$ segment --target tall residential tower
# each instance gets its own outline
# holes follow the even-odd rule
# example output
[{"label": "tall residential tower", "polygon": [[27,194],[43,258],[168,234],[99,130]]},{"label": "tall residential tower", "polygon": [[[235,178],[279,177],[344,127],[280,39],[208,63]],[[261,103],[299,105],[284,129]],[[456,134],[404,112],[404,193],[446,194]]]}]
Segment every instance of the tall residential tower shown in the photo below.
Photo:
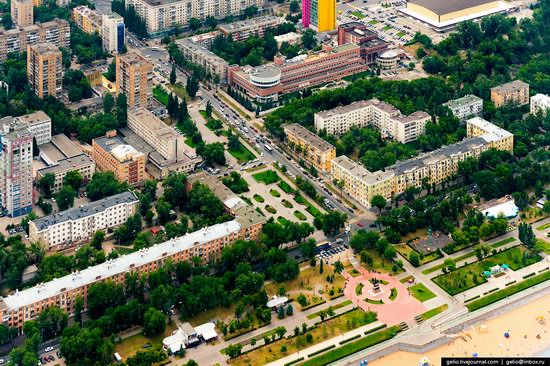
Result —
[{"label": "tall residential tower", "polygon": [[304,27],[314,29],[319,32],[331,31],[336,29],[336,0],[302,0],[302,23]]},{"label": "tall residential tower", "polygon": [[43,98],[50,94],[57,98],[61,97],[62,89],[62,54],[58,47],[50,43],[43,43],[27,47],[27,78],[31,88],[39,98]]},{"label": "tall residential tower", "polygon": [[122,55],[117,55],[116,60],[116,87],[117,93],[124,93],[127,98],[127,103],[129,108],[140,107],[147,107],[151,99],[151,90],[153,65],[142,56],[135,53],[129,53]]}]

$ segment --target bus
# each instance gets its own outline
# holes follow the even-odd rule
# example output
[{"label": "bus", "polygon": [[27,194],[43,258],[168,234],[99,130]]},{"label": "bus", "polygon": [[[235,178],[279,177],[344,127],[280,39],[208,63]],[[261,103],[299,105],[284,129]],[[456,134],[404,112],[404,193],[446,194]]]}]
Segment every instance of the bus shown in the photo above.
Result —
[{"label": "bus", "polygon": [[330,249],[330,242],[328,241],[323,241],[325,242],[318,243],[315,249],[315,254],[318,254],[322,252],[323,251]]},{"label": "bus", "polygon": [[267,144],[264,145],[264,146],[267,152],[271,154],[273,153],[273,149]]}]

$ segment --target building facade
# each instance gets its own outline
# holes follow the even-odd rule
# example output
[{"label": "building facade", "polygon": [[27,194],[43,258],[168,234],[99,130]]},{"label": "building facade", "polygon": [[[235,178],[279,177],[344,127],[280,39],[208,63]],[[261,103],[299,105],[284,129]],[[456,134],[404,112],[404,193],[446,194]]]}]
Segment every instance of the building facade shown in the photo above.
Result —
[{"label": "building facade", "polygon": [[[202,66],[206,72],[219,77],[220,82],[225,83],[227,79],[227,72],[229,65],[226,61],[209,50],[212,38],[207,38],[209,41],[205,41],[205,37],[199,38],[195,36],[176,41],[178,46],[185,58],[192,62]],[[195,38],[201,41],[202,42],[195,42]]]},{"label": "building facade", "polygon": [[83,183],[90,180],[95,172],[96,163],[85,154],[81,154],[76,156],[62,159],[57,161],[54,165],[37,170],[37,182],[47,174],[53,174],[55,177],[54,184],[52,188],[53,193],[59,192],[64,185],[64,179],[67,174],[72,171],[78,171],[81,175],[83,179]]},{"label": "building facade", "polygon": [[338,45],[340,46],[346,44],[355,44],[359,45],[361,58],[363,59],[366,64],[371,65],[375,63],[378,56],[388,49],[389,45],[390,44],[379,38],[375,32],[369,30],[366,24],[359,22],[352,22],[343,24],[338,27]]},{"label": "building facade", "polygon": [[443,104],[445,106],[449,108],[454,116],[456,116],[462,122],[463,122],[472,117],[481,117],[483,113],[483,100],[477,96],[469,94],[463,97],[453,100]]},{"label": "building facade", "polygon": [[112,54],[116,54],[122,52],[125,42],[125,26],[123,17],[116,13],[105,15],[105,13],[102,17],[102,33],[103,49]]},{"label": "building facade", "polygon": [[[124,286],[126,273],[136,273],[141,276],[161,268],[167,262],[177,263],[184,260],[188,261],[197,256],[206,260],[219,256],[224,247],[243,237],[242,229],[239,223],[235,221],[223,222],[150,247],[103,263],[39,285],[20,291],[0,299],[0,318],[2,322],[10,327],[16,327],[22,334],[24,321],[36,319],[42,311],[51,306],[57,306],[72,316],[74,312],[75,299],[79,296],[84,300],[84,311],[88,307],[87,298],[88,290],[92,284],[106,281],[110,281]],[[30,222],[34,227],[38,224]]]},{"label": "building facade", "polygon": [[31,45],[48,42],[60,47],[68,48],[70,40],[70,27],[67,21],[60,19],[56,19],[52,21],[43,23],[38,23],[26,27],[0,31],[0,61],[4,61],[9,53],[27,51],[27,47]]},{"label": "building facade", "polygon": [[124,93],[127,98],[127,103],[129,108],[140,107],[146,107],[150,104],[151,98],[152,77],[153,65],[142,56],[135,53],[129,53],[116,56],[116,87],[117,93]]},{"label": "building facade", "polygon": [[226,36],[231,35],[233,40],[238,41],[244,41],[252,35],[258,35],[259,37],[263,37],[267,29],[276,27],[284,22],[283,18],[270,15],[266,15],[231,23],[223,24],[218,26],[219,31]]},{"label": "building facade", "polygon": [[33,0],[11,0],[11,15],[14,27],[25,27],[33,25]]},{"label": "building facade", "polygon": [[260,10],[264,8],[266,0],[207,0],[203,1],[183,0],[126,0],[126,7],[133,6],[138,14],[145,20],[148,33],[152,36],[159,36],[165,34],[177,25],[182,26],[188,26],[190,18],[197,18],[203,20],[210,16],[217,18],[222,18],[229,15],[238,15],[247,8],[251,6],[255,6]]},{"label": "building facade", "polygon": [[0,197],[2,209],[11,217],[16,217],[28,214],[32,211],[33,199],[33,173],[32,169],[33,153],[33,137],[27,125],[11,117],[5,117],[0,120],[1,131],[0,132],[0,142],[2,150],[0,157]]},{"label": "building facade", "polygon": [[497,108],[504,106],[505,104],[512,103],[518,105],[526,105],[530,103],[529,92],[529,84],[526,83],[520,80],[516,80],[511,82],[503,84],[499,86],[491,88],[491,100]]},{"label": "building facade", "polygon": [[92,140],[92,158],[96,163],[98,168],[102,171],[111,171],[119,181],[131,184],[136,184],[145,179],[145,162],[146,158],[144,154],[138,151],[132,146],[124,142],[116,133],[116,131],[109,131],[106,135]]},{"label": "building facade", "polygon": [[297,124],[291,124],[283,126],[286,137],[286,142],[289,147],[297,156],[305,161],[310,165],[314,167],[319,171],[325,173],[331,171],[331,162],[336,156],[336,148],[332,145],[302,126]]},{"label": "building facade", "polygon": [[50,43],[43,43],[27,47],[27,77],[31,88],[40,99],[50,95],[60,99],[62,90],[62,54],[58,47]]},{"label": "building facade", "polygon": [[72,9],[72,18],[77,26],[86,33],[91,34],[97,33],[102,34],[103,22],[102,16],[95,11],[84,5],[80,5]]},{"label": "building facade", "polygon": [[302,0],[302,23],[304,27],[308,28],[310,27],[319,32],[327,32],[336,29],[336,0]]},{"label": "building facade", "polygon": [[494,125],[480,118],[476,117],[467,121],[467,138],[455,144],[446,146],[431,152],[423,154],[411,159],[399,162],[386,168],[384,171],[370,172],[359,164],[344,156],[333,159],[331,166],[331,178],[342,182],[343,191],[349,196],[365,207],[371,207],[372,198],[376,195],[381,195],[388,200],[400,194],[404,193],[407,188],[412,186],[420,188],[425,183],[438,185],[458,172],[458,164],[470,157],[478,158],[482,152],[492,148],[513,152],[513,134]]},{"label": "building facade", "polygon": [[47,114],[42,111],[37,111],[26,115],[20,116],[16,118],[20,123],[26,124],[36,140],[38,146],[47,143],[51,141],[51,118]]},{"label": "building facade", "polygon": [[402,115],[400,111],[391,105],[377,99],[355,102],[349,105],[335,108],[331,110],[319,112],[314,115],[314,126],[317,131],[326,130],[327,134],[338,135],[344,134],[353,127],[365,127],[370,125],[374,126],[381,131],[382,136],[392,138],[402,143],[407,143],[415,140],[421,135],[425,133],[425,127],[427,122],[431,121],[431,116],[425,112],[419,111],[407,116]]},{"label": "building facade", "polygon": [[535,114],[542,110],[544,114],[549,107],[550,109],[550,96],[543,94],[540,94],[540,93],[530,98],[530,112],[531,114]]},{"label": "building facade", "polygon": [[309,55],[300,55],[288,61],[283,57],[276,57],[274,63],[256,67],[231,65],[228,70],[228,83],[234,89],[259,102],[277,101],[280,95],[299,91],[332,81],[340,80],[347,76],[367,70],[368,66],[363,61],[360,55],[360,46],[350,44],[333,48],[323,45],[323,50]]}]

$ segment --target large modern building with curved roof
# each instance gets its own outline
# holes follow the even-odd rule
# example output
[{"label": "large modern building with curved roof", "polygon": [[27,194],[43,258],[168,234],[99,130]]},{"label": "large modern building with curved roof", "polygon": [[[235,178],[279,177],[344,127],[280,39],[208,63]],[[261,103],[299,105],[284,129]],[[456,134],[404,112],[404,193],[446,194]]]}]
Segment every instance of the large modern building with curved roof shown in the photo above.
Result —
[{"label": "large modern building with curved roof", "polygon": [[479,19],[493,14],[509,12],[513,7],[503,1],[497,0],[409,0],[405,8],[401,9],[400,12],[405,15],[427,24],[437,31],[443,32],[453,28],[463,21]]}]

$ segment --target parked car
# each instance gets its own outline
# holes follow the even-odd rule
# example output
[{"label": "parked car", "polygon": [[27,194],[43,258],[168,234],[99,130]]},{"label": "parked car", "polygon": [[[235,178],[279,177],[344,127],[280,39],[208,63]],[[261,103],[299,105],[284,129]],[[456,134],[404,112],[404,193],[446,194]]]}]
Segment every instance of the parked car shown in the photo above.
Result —
[{"label": "parked car", "polygon": [[50,346],[50,347],[45,348],[45,352],[50,352],[54,350],[54,348]]}]

